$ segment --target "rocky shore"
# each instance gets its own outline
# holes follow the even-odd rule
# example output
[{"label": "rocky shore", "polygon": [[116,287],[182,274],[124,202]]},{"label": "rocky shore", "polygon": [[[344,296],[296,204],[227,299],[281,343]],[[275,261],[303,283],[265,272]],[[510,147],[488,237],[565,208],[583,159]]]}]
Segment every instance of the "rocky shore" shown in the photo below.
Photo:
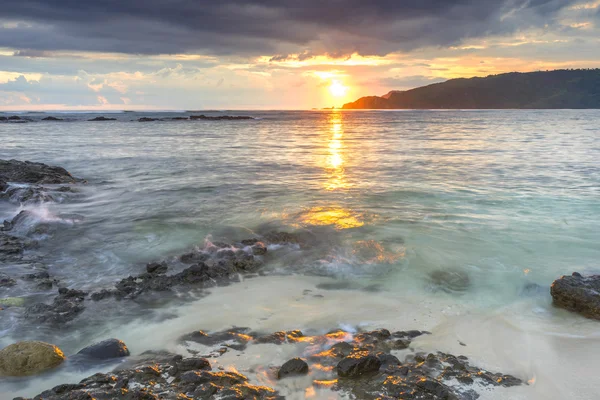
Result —
[{"label": "rocky shore", "polygon": [[[525,385],[524,378],[487,371],[472,365],[466,357],[441,352],[425,354],[419,352],[412,342],[428,332],[414,330],[393,332],[383,329],[364,332],[359,329],[305,334],[299,330],[268,333],[238,327],[218,332],[195,331],[181,337],[182,355],[162,350],[131,356],[124,343],[116,339],[109,339],[66,357],[56,346],[47,343],[22,341],[0,350],[0,376],[8,377],[55,373],[61,369],[76,366],[92,373],[97,366],[113,362],[116,366],[112,372],[94,374],[78,383],[63,384],[44,392],[33,398],[54,400],[73,399],[277,399],[285,396],[274,389],[280,379],[301,379],[307,394],[322,390],[332,390],[349,394],[358,399],[477,399],[482,387]],[[83,313],[90,304],[105,302],[121,302],[122,307],[157,293],[173,293],[230,284],[263,274],[263,266],[269,263],[272,249],[281,246],[311,247],[311,235],[273,231],[227,242],[208,242],[178,256],[149,263],[141,273],[125,277],[108,286],[90,290],[64,285],[49,274],[41,256],[35,250],[40,239],[54,228],[48,224],[32,224],[32,211],[22,210],[0,226],[0,313],[6,313],[20,301],[18,296],[6,297],[19,285],[56,293],[51,300],[29,305],[14,315],[32,324],[64,330]],[[85,182],[62,168],[39,163],[0,160],[0,200],[18,205],[60,201],[63,197],[77,192],[77,186]],[[576,312],[586,317],[600,319],[600,276],[585,276],[576,273],[556,279],[550,290],[555,306]],[[261,365],[251,371],[224,370],[215,362],[226,353],[237,352],[241,358],[249,347],[261,345],[293,346],[295,355],[282,365]],[[452,271],[442,271],[431,276],[431,284],[443,291],[460,292],[471,284],[468,277]],[[259,372],[263,378],[260,383],[255,379]]]},{"label": "rocky shore", "polygon": [[[490,372],[471,365],[466,357],[440,353],[426,353],[412,352],[401,361],[393,352],[410,349],[412,341],[429,332],[415,331],[391,332],[385,329],[353,333],[338,329],[322,335],[305,335],[299,330],[266,334],[254,333],[248,328],[237,328],[229,330],[211,333],[196,331],[182,337],[179,341],[191,347],[187,356],[160,351],[146,353],[126,359],[111,372],[94,374],[78,383],[62,384],[35,396],[34,400],[105,399],[280,399],[286,398],[271,387],[254,382],[233,367],[229,370],[213,367],[214,361],[227,352],[242,352],[249,347],[262,345],[295,346],[298,356],[281,365],[262,365],[249,372],[262,374],[263,380],[275,385],[278,380],[300,378],[306,394],[321,390],[331,390],[351,395],[359,399],[478,399],[477,387],[498,386],[508,387],[527,384],[514,376]],[[129,355],[125,345],[115,338],[84,349],[72,357],[76,360],[82,356],[99,359],[118,359]],[[201,356],[191,348],[196,344],[215,351]],[[57,356],[50,359],[55,368]]]}]

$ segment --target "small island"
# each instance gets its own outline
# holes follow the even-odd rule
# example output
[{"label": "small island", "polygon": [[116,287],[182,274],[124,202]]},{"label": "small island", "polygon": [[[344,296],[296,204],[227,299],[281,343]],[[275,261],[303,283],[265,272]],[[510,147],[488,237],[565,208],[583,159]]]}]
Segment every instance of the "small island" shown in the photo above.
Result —
[{"label": "small island", "polygon": [[523,73],[515,72],[467,79],[461,78],[404,91],[392,91],[383,96],[368,96],[344,105],[343,109],[596,109],[600,108],[600,69],[574,69]]}]

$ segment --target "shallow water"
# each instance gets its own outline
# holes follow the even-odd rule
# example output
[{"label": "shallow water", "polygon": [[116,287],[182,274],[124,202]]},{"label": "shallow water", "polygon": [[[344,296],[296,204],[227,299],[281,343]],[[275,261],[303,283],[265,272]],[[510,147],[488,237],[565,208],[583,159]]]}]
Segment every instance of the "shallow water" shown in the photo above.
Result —
[{"label": "shallow water", "polygon": [[[240,240],[268,230],[310,230],[320,243],[306,250],[273,248],[274,258],[265,268],[275,274],[196,294],[197,299],[130,305],[123,301],[119,310],[89,309],[73,327],[59,335],[39,327],[24,329],[18,320],[1,318],[1,346],[26,337],[53,342],[70,354],[100,338],[121,337],[134,353],[165,348],[176,351],[175,338],[194,329],[214,330],[238,325],[266,331],[297,329],[321,332],[340,327],[385,327],[391,329],[425,329],[434,333],[415,342],[420,348],[466,354],[479,366],[508,373],[531,382],[530,386],[481,392],[483,399],[596,399],[600,394],[597,384],[597,360],[600,355],[600,324],[552,307],[548,287],[556,277],[576,271],[589,274],[600,270],[600,111],[448,111],[354,112],[328,111],[324,112],[229,112],[257,117],[250,121],[183,121],[140,123],[130,120],[153,114],[122,113],[115,122],[84,122],[93,115],[62,114],[69,122],[40,122],[43,114],[24,124],[0,124],[0,158],[38,161],[62,166],[89,183],[62,203],[33,206],[40,219],[60,223],[60,228],[41,242],[51,274],[70,287],[96,289],[142,271],[146,262],[176,255],[209,239]],[[90,372],[33,379],[0,391],[12,395],[33,395],[50,386],[88,376]],[[263,345],[260,364],[279,365],[288,355],[280,347]],[[307,384],[300,379],[273,385],[292,398],[303,398]],[[250,356],[217,362],[236,364],[242,373],[256,362]],[[16,204],[0,203],[0,218],[11,218],[20,210]],[[23,294],[36,299],[46,299],[48,293]],[[336,396],[327,390],[317,396],[329,399]]]}]

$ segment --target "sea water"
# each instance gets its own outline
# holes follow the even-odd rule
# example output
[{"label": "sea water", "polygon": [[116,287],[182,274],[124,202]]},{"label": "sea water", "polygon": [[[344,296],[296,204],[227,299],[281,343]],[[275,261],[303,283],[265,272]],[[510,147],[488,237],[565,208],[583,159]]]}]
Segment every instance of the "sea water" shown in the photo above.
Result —
[{"label": "sea water", "polygon": [[[97,340],[115,336],[125,341],[134,355],[150,349],[182,352],[176,338],[196,329],[212,331],[240,325],[267,332],[290,329],[325,332],[335,328],[425,329],[433,333],[415,340],[416,349],[466,355],[477,366],[512,374],[530,383],[526,386],[479,391],[483,399],[599,399],[600,324],[552,306],[549,287],[553,280],[570,272],[600,273],[600,111],[348,111],[330,110],[289,112],[237,111],[204,113],[208,115],[250,115],[255,120],[136,122],[139,117],[166,118],[190,113],[111,113],[117,121],[87,122],[98,114],[24,114],[32,121],[22,124],[0,123],[0,158],[38,161],[67,168],[74,175],[88,180],[75,194],[61,202],[22,206],[0,202],[0,218],[10,219],[25,206],[43,221],[60,221],[60,227],[41,241],[39,251],[53,276],[65,286],[92,291],[143,271],[145,263],[177,255],[211,240],[239,240],[269,231],[308,231],[318,239],[318,244],[304,249],[269,249],[280,255],[265,266],[266,275],[182,298],[179,302],[141,304],[124,301],[106,312],[87,313],[59,333],[42,327],[24,326],[20,319],[0,318],[1,346],[25,338],[57,343],[68,355]],[[213,362],[224,367],[233,365],[256,382],[271,385],[290,398],[304,398],[310,383],[299,380],[271,382],[251,372],[259,365],[279,365],[292,355],[286,348],[262,344],[241,357],[227,354]],[[0,389],[0,398],[20,395],[31,396],[60,383],[75,382],[92,373],[69,371]],[[49,301],[52,296],[41,291],[22,296]],[[321,398],[335,398],[339,395],[327,390],[315,394]],[[65,121],[40,121],[47,115],[61,116]]]}]

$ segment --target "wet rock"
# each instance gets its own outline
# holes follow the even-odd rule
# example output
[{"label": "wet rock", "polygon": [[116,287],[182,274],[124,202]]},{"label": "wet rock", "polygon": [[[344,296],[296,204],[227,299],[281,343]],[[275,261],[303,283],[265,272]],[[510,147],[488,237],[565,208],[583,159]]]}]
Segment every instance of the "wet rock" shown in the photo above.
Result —
[{"label": "wet rock", "polygon": [[191,252],[189,253],[184,254],[180,257],[180,261],[185,264],[193,264],[206,261],[210,259],[210,255],[206,253],[195,252]]},{"label": "wet rock", "polygon": [[8,287],[16,285],[16,281],[9,276],[3,273],[0,273],[0,287]]},{"label": "wet rock", "polygon": [[399,359],[395,356],[390,354],[384,353],[380,353],[376,355],[380,362],[382,367],[386,367],[392,365],[401,365],[401,363]]},{"label": "wet rock", "polygon": [[81,350],[76,354],[84,355],[90,358],[104,360],[125,357],[131,355],[127,347],[124,342],[118,339],[113,338],[91,345]]},{"label": "wet rock", "polygon": [[101,121],[116,121],[116,118],[109,118],[102,116],[100,116],[87,120],[92,122]]},{"label": "wet rock", "polygon": [[8,160],[0,160],[0,174],[6,181],[23,183],[46,184],[74,183],[82,181],[73,176],[62,167],[51,166],[41,163],[26,161]]},{"label": "wet rock", "polygon": [[0,121],[6,121],[9,119],[7,117],[1,116],[0,117]]},{"label": "wet rock", "polygon": [[49,116],[47,117],[42,119],[42,121],[63,121],[63,119],[51,116]]},{"label": "wet rock", "polygon": [[7,120],[14,121],[19,121],[24,120],[24,119],[18,116],[14,115],[13,116],[9,116],[7,119]]},{"label": "wet rock", "polygon": [[234,328],[222,331],[210,333],[210,334],[200,330],[185,335],[180,338],[180,341],[186,342],[187,341],[198,343],[206,346],[213,347],[218,346],[231,348],[237,350],[244,350],[249,342],[253,340],[253,336],[250,335],[250,329],[241,327],[242,328]]},{"label": "wet rock", "polygon": [[33,248],[38,244],[34,241],[32,241],[22,238],[13,236],[0,231],[0,260],[8,261],[21,259],[25,250]]},{"label": "wet rock", "polygon": [[293,331],[279,331],[269,335],[256,337],[255,342],[262,344],[282,344],[288,342],[297,342],[299,339],[304,337],[303,333],[297,329]]},{"label": "wet rock", "polygon": [[146,117],[143,117],[138,119],[138,122],[150,122],[159,121],[162,119]]},{"label": "wet rock", "polygon": [[193,115],[188,118],[191,120],[208,120],[212,121],[229,120],[251,120],[255,118],[248,116],[215,116],[197,115]]},{"label": "wet rock", "polygon": [[3,192],[7,190],[9,186],[7,182],[3,179],[0,178],[0,192]]},{"label": "wet rock", "polygon": [[347,342],[339,342],[332,346],[330,350],[333,356],[343,358],[348,356],[351,354],[355,347],[351,344]]},{"label": "wet rock", "polygon": [[50,277],[49,273],[45,271],[41,271],[39,272],[27,274],[23,276],[23,279],[28,280],[32,280],[49,279]]},{"label": "wet rock", "polygon": [[153,274],[162,274],[167,272],[168,268],[167,264],[165,262],[159,263],[153,262],[155,263],[151,263],[147,264],[146,269],[148,273]]},{"label": "wet rock", "polygon": [[267,249],[264,243],[260,242],[257,242],[251,246],[252,253],[255,255],[264,255],[267,253]]},{"label": "wet rock", "polygon": [[179,357],[173,361],[173,367],[169,373],[174,376],[189,371],[211,370],[211,366],[209,361],[204,358],[185,358]]},{"label": "wet rock", "polygon": [[173,117],[169,119],[179,121],[182,120],[189,120],[189,118],[187,117]]},{"label": "wet rock", "polygon": [[468,275],[466,272],[459,270],[438,270],[433,272],[428,276],[433,286],[434,290],[440,290],[448,293],[461,292],[465,292],[469,287],[471,283]]},{"label": "wet rock", "polygon": [[354,378],[366,374],[378,371],[381,366],[381,361],[375,356],[366,351],[355,351],[340,361],[337,365],[336,369],[339,377],[350,378]]},{"label": "wet rock", "polygon": [[0,195],[0,198],[7,199],[14,203],[37,203],[50,202],[55,200],[53,196],[48,193],[47,189],[39,186],[35,186],[21,187],[17,186],[10,188],[5,192]]},{"label": "wet rock", "polygon": [[550,290],[554,305],[580,314],[586,317],[600,320],[600,275],[583,276],[576,272],[569,276],[564,276],[554,281]]},{"label": "wet rock", "polygon": [[0,376],[25,376],[37,374],[54,368],[62,364],[65,359],[63,352],[57,347],[47,343],[36,341],[23,341],[8,346],[0,351]]},{"label": "wet rock", "polygon": [[38,303],[28,307],[25,311],[25,317],[32,320],[43,323],[56,324],[63,324],[72,320],[78,316],[84,309],[83,301],[88,294],[82,291],[64,288],[60,288],[58,295],[51,304]]},{"label": "wet rock", "polygon": [[282,365],[278,371],[277,375],[278,379],[282,379],[291,376],[306,375],[309,371],[309,367],[307,363],[303,360],[299,358],[295,358],[288,361]]}]

